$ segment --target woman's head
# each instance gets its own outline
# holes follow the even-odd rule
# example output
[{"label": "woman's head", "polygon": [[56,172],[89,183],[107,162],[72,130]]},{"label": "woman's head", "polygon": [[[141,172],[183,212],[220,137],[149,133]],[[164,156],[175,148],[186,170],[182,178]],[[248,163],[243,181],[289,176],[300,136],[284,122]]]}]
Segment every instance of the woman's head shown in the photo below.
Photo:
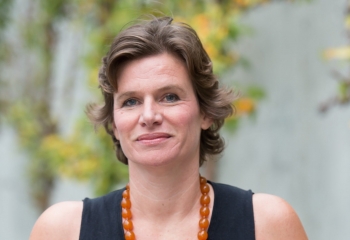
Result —
[{"label": "woman's head", "polygon": [[166,17],[156,18],[135,24],[119,33],[112,43],[109,51],[104,58],[99,74],[99,83],[104,99],[104,104],[100,107],[93,105],[89,106],[87,110],[88,115],[92,121],[96,126],[103,125],[112,138],[116,148],[116,153],[119,160],[127,165],[128,161],[124,154],[119,141],[114,135],[113,128],[113,117],[114,93],[118,91],[118,76],[125,65],[131,61],[164,53],[167,53],[176,57],[182,61],[186,67],[202,114],[211,119],[213,123],[209,129],[202,130],[200,138],[200,155],[199,164],[222,152],[224,148],[224,143],[222,138],[220,137],[219,130],[222,126],[226,117],[232,114],[233,110],[231,104],[233,100],[233,95],[231,91],[220,87],[217,79],[213,74],[212,67],[212,63],[208,55],[204,49],[195,31],[189,26],[183,23],[173,23],[172,18]]}]

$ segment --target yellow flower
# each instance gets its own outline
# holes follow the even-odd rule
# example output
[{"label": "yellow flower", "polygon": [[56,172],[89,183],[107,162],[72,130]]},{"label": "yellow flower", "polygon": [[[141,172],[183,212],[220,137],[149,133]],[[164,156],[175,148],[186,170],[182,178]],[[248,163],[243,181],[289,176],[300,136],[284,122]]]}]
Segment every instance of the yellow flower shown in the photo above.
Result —
[{"label": "yellow flower", "polygon": [[251,1],[249,0],[233,0],[234,3],[240,7],[246,7],[250,5],[251,3]]},{"label": "yellow flower", "polygon": [[345,60],[350,59],[350,47],[345,46],[347,47],[332,48],[324,51],[323,53],[323,57],[327,60],[336,59]]},{"label": "yellow flower", "polygon": [[200,39],[206,39],[209,35],[211,30],[210,27],[210,21],[208,17],[204,14],[200,14],[196,16],[195,16],[194,20],[193,20],[196,27],[196,30],[198,35]]},{"label": "yellow flower", "polygon": [[237,115],[248,114],[249,114],[255,110],[255,102],[254,100],[250,98],[244,97],[245,98],[241,98],[236,101],[235,100],[234,106],[235,106],[237,111]]}]

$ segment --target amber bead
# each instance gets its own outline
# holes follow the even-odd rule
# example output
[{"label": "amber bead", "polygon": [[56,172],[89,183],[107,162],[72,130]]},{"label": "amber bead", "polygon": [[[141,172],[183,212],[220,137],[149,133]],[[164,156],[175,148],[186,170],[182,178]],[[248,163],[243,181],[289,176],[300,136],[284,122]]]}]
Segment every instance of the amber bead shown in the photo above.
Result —
[{"label": "amber bead", "polygon": [[202,195],[203,194],[207,194],[208,193],[210,189],[208,184],[201,184],[200,187]]},{"label": "amber bead", "polygon": [[209,225],[209,220],[207,218],[203,218],[199,221],[199,225],[201,229],[207,229]]},{"label": "amber bead", "polygon": [[201,240],[206,240],[208,238],[208,234],[205,230],[201,230],[198,234],[198,239]]},{"label": "amber bead", "polygon": [[121,203],[122,208],[126,208],[129,209],[131,208],[131,201],[128,199],[123,198],[121,202]]},{"label": "amber bead", "polygon": [[202,195],[200,199],[201,206],[202,205],[209,205],[210,201],[210,197],[207,195]]},{"label": "amber bead", "polygon": [[124,198],[129,199],[130,195],[129,196],[129,191],[128,190],[124,190],[122,195],[123,197]]},{"label": "amber bead", "polygon": [[130,209],[122,208],[122,217],[125,219],[131,219],[132,215],[131,210]]},{"label": "amber bead", "polygon": [[200,211],[200,215],[203,217],[205,217],[209,216],[210,210],[208,207],[201,207]]},{"label": "amber bead", "polygon": [[206,184],[207,182],[206,178],[202,177],[200,177],[200,184]]},{"label": "amber bead", "polygon": [[126,231],[125,234],[125,240],[135,240],[135,234],[131,231]]},{"label": "amber bead", "polygon": [[129,231],[133,230],[133,224],[131,220],[125,219],[123,222],[123,226],[125,230]]}]

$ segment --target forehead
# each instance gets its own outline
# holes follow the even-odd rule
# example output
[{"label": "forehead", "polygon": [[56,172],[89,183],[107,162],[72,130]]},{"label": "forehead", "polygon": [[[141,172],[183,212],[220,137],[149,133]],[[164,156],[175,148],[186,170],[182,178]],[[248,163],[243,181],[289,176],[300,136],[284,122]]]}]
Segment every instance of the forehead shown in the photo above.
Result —
[{"label": "forehead", "polygon": [[173,84],[179,84],[188,87],[192,85],[188,71],[184,62],[177,57],[171,54],[165,53],[161,53],[163,54],[154,55],[134,60],[127,62],[120,67],[119,73],[117,77],[117,83],[118,87],[117,92],[122,91],[126,87],[133,87],[137,88],[140,85],[151,84],[155,82],[161,85],[172,83]]}]

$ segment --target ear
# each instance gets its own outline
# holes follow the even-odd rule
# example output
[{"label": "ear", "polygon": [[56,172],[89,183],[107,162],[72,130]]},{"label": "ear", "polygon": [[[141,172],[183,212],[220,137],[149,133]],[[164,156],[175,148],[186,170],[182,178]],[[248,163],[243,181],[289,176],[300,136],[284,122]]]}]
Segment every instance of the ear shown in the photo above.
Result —
[{"label": "ear", "polygon": [[112,125],[112,129],[115,137],[116,137],[117,140],[119,140],[119,134],[114,121],[113,121]]},{"label": "ear", "polygon": [[212,119],[207,117],[204,115],[202,119],[202,121],[201,126],[202,130],[206,130],[212,125],[213,121]]}]

